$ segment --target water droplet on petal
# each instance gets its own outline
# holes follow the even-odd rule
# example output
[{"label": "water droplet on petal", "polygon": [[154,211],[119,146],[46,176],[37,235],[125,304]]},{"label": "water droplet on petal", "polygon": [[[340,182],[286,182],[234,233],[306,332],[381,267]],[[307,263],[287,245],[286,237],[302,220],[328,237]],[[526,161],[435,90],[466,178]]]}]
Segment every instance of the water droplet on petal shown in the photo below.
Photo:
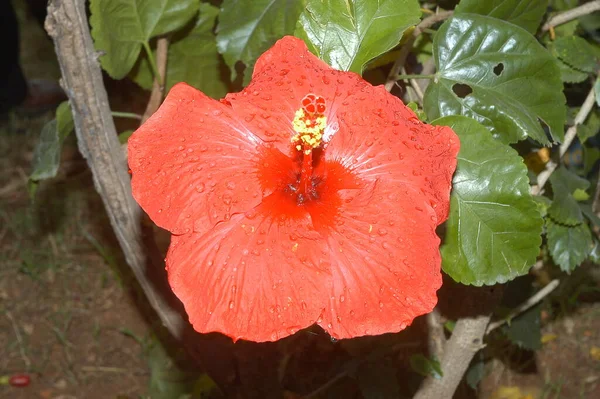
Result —
[{"label": "water droplet on petal", "polygon": [[229,304],[229,309],[233,309],[234,307],[234,301],[230,301]]},{"label": "water droplet on petal", "polygon": [[205,184],[203,183],[201,183],[196,186],[196,190],[199,194],[200,193],[204,192],[205,188]]},{"label": "water droplet on petal", "polygon": [[341,295],[339,299],[339,300],[342,304],[345,300],[345,296],[343,295]]},{"label": "water droplet on petal", "polygon": [[380,300],[379,305],[380,309],[384,307],[383,301],[382,303]]},{"label": "water droplet on petal", "polygon": [[387,230],[384,228],[379,228],[378,231],[379,235],[384,236],[387,234]]}]

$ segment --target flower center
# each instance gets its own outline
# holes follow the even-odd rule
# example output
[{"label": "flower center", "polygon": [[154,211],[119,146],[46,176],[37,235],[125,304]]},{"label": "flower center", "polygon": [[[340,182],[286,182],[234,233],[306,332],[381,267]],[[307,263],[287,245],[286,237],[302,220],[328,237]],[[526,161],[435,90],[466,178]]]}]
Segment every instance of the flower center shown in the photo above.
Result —
[{"label": "flower center", "polygon": [[313,150],[317,148],[321,145],[327,121],[327,117],[324,114],[326,110],[326,106],[324,98],[313,94],[308,94],[301,100],[302,107],[296,111],[294,119],[292,123],[293,128],[296,133],[291,139],[291,141],[297,151],[302,151],[302,161],[299,182],[297,189],[297,195],[298,203],[301,204],[316,194],[313,182]]}]

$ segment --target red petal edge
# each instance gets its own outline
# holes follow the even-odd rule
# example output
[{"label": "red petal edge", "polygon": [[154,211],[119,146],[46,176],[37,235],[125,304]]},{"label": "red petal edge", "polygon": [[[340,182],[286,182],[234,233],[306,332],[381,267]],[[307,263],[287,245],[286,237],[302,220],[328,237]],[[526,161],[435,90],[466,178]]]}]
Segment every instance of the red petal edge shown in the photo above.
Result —
[{"label": "red petal edge", "polygon": [[128,154],[129,166],[132,172],[132,186],[133,196],[156,224],[176,234],[195,232],[205,232],[221,221],[227,220],[233,213],[246,211],[259,204],[262,199],[262,191],[257,175],[257,146],[263,141],[237,120],[230,107],[212,99],[187,84],[181,83],[173,87],[159,110],[131,136],[128,142]]},{"label": "red petal edge", "polygon": [[247,213],[235,215],[229,221],[219,224],[207,233],[174,236],[166,259],[169,281],[173,290],[183,303],[193,326],[199,332],[222,332],[235,340],[272,341],[288,336],[316,322],[323,310],[327,298],[323,287],[330,278],[327,266],[320,261],[325,258],[325,244],[317,233],[307,227],[311,223],[308,216],[295,219],[271,218],[268,203]]}]

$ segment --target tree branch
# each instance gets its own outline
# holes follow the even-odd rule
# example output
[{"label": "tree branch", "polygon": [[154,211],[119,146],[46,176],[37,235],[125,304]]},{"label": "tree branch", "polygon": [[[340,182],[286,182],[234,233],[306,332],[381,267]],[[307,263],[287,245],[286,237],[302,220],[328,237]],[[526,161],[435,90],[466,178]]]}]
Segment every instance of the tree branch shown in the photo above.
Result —
[{"label": "tree branch", "polygon": [[[559,160],[562,158],[572,143],[577,134],[577,126],[583,123],[587,118],[593,107],[595,100],[595,92],[593,87],[592,87],[574,120],[573,125],[568,128],[563,142],[559,148]],[[533,186],[531,190],[532,195],[539,195],[542,191],[550,176],[558,166],[558,164],[550,160],[546,165],[545,169],[537,176],[537,185]]]},{"label": "tree branch", "polygon": [[168,48],[169,42],[166,37],[162,37],[157,40],[156,63],[159,77],[155,77],[151,94],[145,111],[142,118],[142,123],[144,123],[151,115],[155,113],[158,108],[161,104],[163,100],[165,85]]},{"label": "tree branch", "polygon": [[429,399],[452,398],[470,363],[475,354],[483,347],[483,340],[491,315],[482,315],[471,318],[462,318],[457,321],[453,332],[444,349],[444,353],[441,363],[441,368],[443,372],[443,377],[439,379],[428,377],[421,388],[414,397],[414,399]]},{"label": "tree branch", "polygon": [[497,328],[501,326],[513,318],[524,312],[537,304],[541,301],[551,293],[558,287],[559,283],[559,279],[554,279],[548,284],[516,308],[512,310],[508,316],[500,320],[490,323],[487,329],[486,334],[488,334]]},{"label": "tree branch", "polygon": [[578,18],[592,13],[600,10],[600,0],[595,0],[569,10],[560,13],[554,16],[543,25],[542,31],[545,32],[557,26]]},{"label": "tree branch", "polygon": [[176,299],[163,297],[155,285],[157,281],[151,281],[147,274],[152,272],[146,268],[146,263],[153,260],[147,257],[142,240],[142,234],[140,226],[141,210],[132,198],[129,178],[124,157],[120,147],[110,110],[106,91],[103,82],[102,75],[89,31],[84,0],[55,0],[50,3],[45,27],[54,43],[62,75],[61,83],[69,97],[80,151],[86,160],[92,172],[95,186],[102,199],[117,238],[127,261],[152,307],[168,330],[175,338],[182,339],[187,324],[168,299],[176,303]]},{"label": "tree branch", "polygon": [[446,339],[444,330],[444,326],[442,322],[440,313],[437,307],[427,315],[428,335],[429,333],[428,344],[429,355],[439,360],[443,358],[444,350],[446,343]]},{"label": "tree branch", "polygon": [[386,90],[390,92],[396,82],[396,78],[400,73],[412,48],[417,37],[426,29],[431,27],[437,23],[446,19],[453,15],[453,11],[443,11],[441,12],[430,16],[423,19],[416,27],[401,49],[398,57],[394,63],[389,73],[385,86]]}]

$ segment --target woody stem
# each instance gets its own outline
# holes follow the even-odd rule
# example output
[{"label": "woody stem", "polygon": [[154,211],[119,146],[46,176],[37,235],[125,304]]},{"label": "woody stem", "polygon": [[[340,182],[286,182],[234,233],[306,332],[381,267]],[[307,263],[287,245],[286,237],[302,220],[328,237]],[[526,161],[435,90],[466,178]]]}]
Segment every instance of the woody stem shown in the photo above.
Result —
[{"label": "woody stem", "polygon": [[299,192],[303,194],[307,194],[310,190],[311,181],[313,169],[312,151],[312,147],[305,145],[303,149],[303,157],[300,176]]}]

